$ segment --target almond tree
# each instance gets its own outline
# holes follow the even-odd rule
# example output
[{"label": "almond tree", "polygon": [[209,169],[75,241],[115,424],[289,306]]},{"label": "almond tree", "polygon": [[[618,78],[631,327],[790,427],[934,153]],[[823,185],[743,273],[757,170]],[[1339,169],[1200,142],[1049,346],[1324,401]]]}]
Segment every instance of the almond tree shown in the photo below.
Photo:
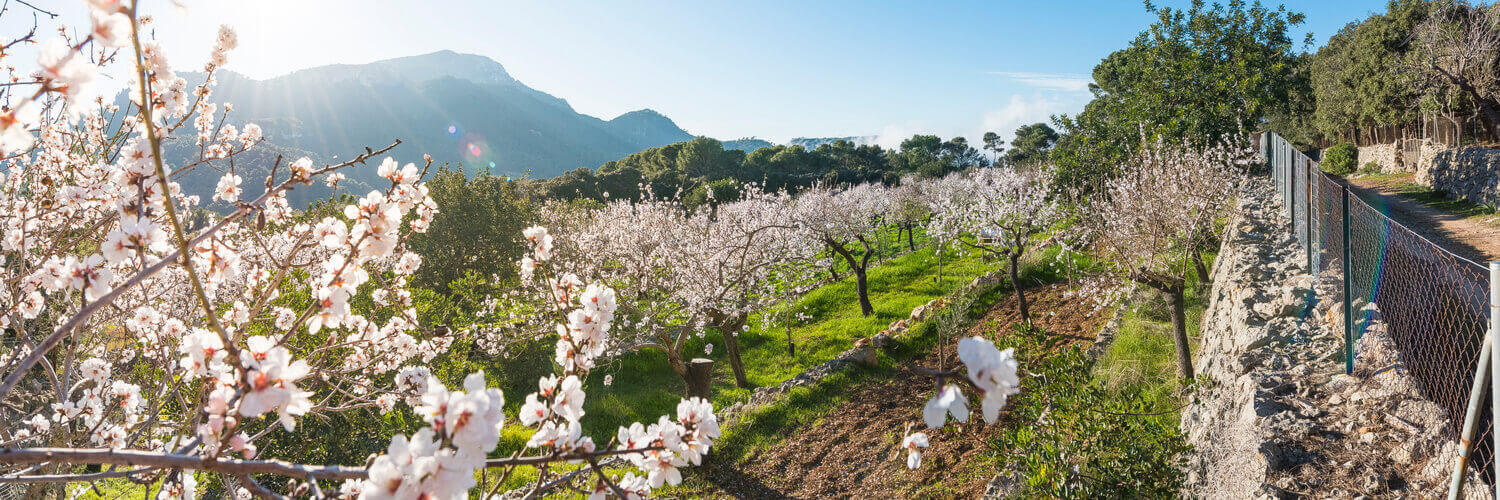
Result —
[{"label": "almond tree", "polygon": [[641,201],[616,200],[580,216],[583,222],[570,224],[577,228],[575,252],[592,262],[592,276],[622,291],[625,322],[613,352],[620,353],[640,349],[656,349],[665,353],[674,372],[687,377],[685,342],[691,335],[704,336],[710,326],[723,333],[726,351],[738,385],[748,386],[737,340],[751,313],[809,287],[818,242],[785,222],[784,215],[793,201],[786,193],[766,193],[747,185],[740,199],[708,204],[689,211],[676,201],[648,197]]},{"label": "almond tree", "polygon": [[[1036,239],[1060,220],[1063,213],[1048,199],[1051,189],[1050,178],[1037,170],[1019,171],[1012,169],[986,168],[967,173],[956,173],[949,176],[952,180],[947,189],[940,190],[947,196],[932,199],[934,219],[929,230],[941,234],[943,240],[967,246],[993,256],[1007,259],[1010,280],[1018,300],[1019,311],[1023,322],[1029,322],[1029,309],[1019,279],[1018,266],[1020,260]],[[988,242],[970,241],[962,236],[985,237]]]},{"label": "almond tree", "polygon": [[685,243],[686,252],[672,271],[678,286],[673,295],[679,301],[701,311],[706,321],[723,335],[725,350],[739,387],[748,387],[737,336],[746,328],[750,314],[807,291],[818,284],[813,275],[820,262],[815,258],[820,243],[803,232],[795,230],[784,217],[792,200],[786,193],[762,193],[750,187],[740,200],[720,204],[714,209],[701,208],[690,215],[674,237]]},{"label": "almond tree", "polygon": [[891,210],[890,219],[897,229],[898,244],[903,231],[905,233],[908,250],[912,251],[916,249],[914,241],[914,229],[928,220],[932,215],[927,199],[926,186],[927,182],[914,176],[903,177],[901,184],[890,189]]},{"label": "almond tree", "polygon": [[[1248,161],[1248,149],[1240,142],[1221,143],[1213,146],[1171,145],[1159,141],[1147,144],[1120,169],[1120,176],[1107,182],[1103,195],[1089,210],[1096,215],[1087,219],[1097,253],[1112,269],[1111,278],[1139,283],[1161,292],[1170,305],[1180,376],[1187,380],[1194,376],[1187,338],[1184,294],[1188,275],[1193,268],[1190,253],[1196,252],[1200,235],[1212,232],[1215,222],[1222,217],[1233,200],[1242,176],[1242,165]],[[1116,291],[1119,285],[1110,285]]]},{"label": "almond tree", "polygon": [[798,196],[791,215],[798,227],[817,239],[849,265],[856,279],[856,289],[862,314],[867,317],[875,312],[868,296],[867,269],[871,261],[878,253],[877,231],[882,227],[890,209],[889,189],[877,184],[862,184],[839,191],[820,186],[806,190]]},{"label": "almond tree", "polygon": [[[230,103],[212,103],[214,77],[238,42],[234,30],[221,28],[204,69],[206,83],[192,88],[175,74],[161,45],[148,37],[137,2],[89,0],[88,31],[56,30],[62,37],[46,41],[34,68],[0,50],[12,84],[0,88],[0,151],[0,403],[0,478],[27,485],[27,498],[49,495],[55,484],[123,478],[162,498],[193,498],[199,475],[209,475],[241,496],[467,498],[486,468],[537,467],[545,480],[551,463],[590,462],[593,492],[635,497],[681,478],[677,468],[699,461],[719,432],[709,403],[692,398],[679,404],[676,418],[621,429],[614,443],[600,447],[580,432],[582,381],[609,338],[615,306],[610,288],[584,284],[548,264],[553,240],[540,227],[526,231],[538,279],[547,285],[539,308],[558,329],[557,374],[539,380],[539,392],[528,397],[519,420],[538,429],[527,444],[530,455],[491,459],[506,418],[501,391],[488,387],[482,371],[464,378],[461,390],[451,390],[424,365],[446,351],[453,338],[419,323],[406,282],[423,260],[406,248],[409,235],[425,231],[439,211],[421,180],[428,167],[379,158],[395,144],[322,167],[305,158],[275,163],[261,196],[241,200],[243,179],[230,160],[261,144],[261,129],[253,124],[228,125]],[[298,451],[272,448],[268,443],[294,441],[307,414],[358,417],[404,404],[425,422],[414,434],[393,436],[386,451],[367,464],[318,464],[269,459]],[[321,221],[292,211],[286,193],[313,182],[337,183],[343,169],[375,160],[383,184]],[[191,228],[185,212],[204,201],[184,194],[177,180],[194,169],[223,172],[213,198],[232,204],[233,211]],[[120,61],[131,78],[131,105],[110,107],[93,90],[102,65]],[[163,141],[192,141],[200,153],[184,165],[167,165],[162,156]],[[623,476],[597,468],[598,459],[619,455],[635,467]],[[8,46],[32,41],[42,29],[11,39]]]},{"label": "almond tree", "polygon": [[1487,124],[1491,137],[1500,136],[1500,78],[1497,74],[1497,60],[1500,56],[1500,8],[1493,5],[1472,5],[1467,2],[1439,2],[1434,4],[1432,11],[1412,32],[1415,66],[1426,74],[1428,92],[1437,102],[1444,102],[1447,95],[1459,95],[1467,98]]}]

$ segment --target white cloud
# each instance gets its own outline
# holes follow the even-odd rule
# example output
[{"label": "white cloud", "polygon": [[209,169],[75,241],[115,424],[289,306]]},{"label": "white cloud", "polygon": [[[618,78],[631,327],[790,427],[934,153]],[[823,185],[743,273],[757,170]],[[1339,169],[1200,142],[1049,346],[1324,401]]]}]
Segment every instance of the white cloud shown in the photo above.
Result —
[{"label": "white cloud", "polygon": [[1016,82],[1040,89],[1071,92],[1088,92],[1088,86],[1093,80],[1087,75],[1064,73],[1044,73],[1022,72],[988,71],[987,74],[999,75]]},{"label": "white cloud", "polygon": [[1052,115],[1075,114],[1081,111],[1091,96],[1087,94],[1048,92],[1038,90],[1030,94],[1012,94],[998,107],[984,113],[979,123],[938,130],[920,121],[886,125],[879,133],[874,143],[886,149],[898,149],[901,142],[915,134],[935,134],[945,140],[955,135],[964,135],[973,147],[982,148],[982,139],[985,132],[995,132],[1008,142],[1013,138],[1015,130],[1023,125],[1041,122],[1051,125]]},{"label": "white cloud", "polygon": [[924,132],[921,128],[896,125],[888,125],[883,128],[876,138],[875,143],[882,148],[890,150],[898,149],[902,141],[906,140],[916,134]]},{"label": "white cloud", "polygon": [[1040,122],[1049,123],[1053,114],[1075,113],[1082,107],[1082,103],[1075,99],[1064,99],[1054,96],[1035,94],[1029,97],[1017,94],[1013,94],[1005,105],[984,115],[980,130],[971,137],[971,142],[978,137],[982,137],[984,132],[992,131],[1001,135],[1005,140],[1009,141],[1015,130],[1023,125]]}]

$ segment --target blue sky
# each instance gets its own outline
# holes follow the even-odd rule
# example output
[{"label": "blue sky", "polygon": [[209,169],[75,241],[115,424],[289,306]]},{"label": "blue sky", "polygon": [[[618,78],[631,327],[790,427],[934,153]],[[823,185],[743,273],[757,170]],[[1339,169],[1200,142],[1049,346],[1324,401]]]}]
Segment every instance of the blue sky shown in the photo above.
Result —
[{"label": "blue sky", "polygon": [[[780,142],[795,136],[882,135],[887,142],[917,132],[977,137],[988,129],[1008,134],[1018,125],[1078,111],[1087,100],[1086,83],[1092,67],[1108,53],[1123,46],[1153,20],[1138,1],[1075,1],[867,2],[863,1],[689,2],[502,1],[262,0],[250,2],[188,1],[188,13],[158,7],[162,37],[176,63],[190,68],[201,63],[218,23],[234,24],[242,36],[228,68],[260,79],[329,63],[356,63],[446,49],[490,56],[524,83],[568,100],[578,111],[605,118],[642,107],[658,110],[692,133],[727,139],[756,136]],[[1385,0],[1288,1],[1288,7],[1309,15],[1302,32],[1312,31],[1320,43],[1345,23],[1384,9]],[[1160,1],[1161,5],[1182,6],[1186,1]]]}]

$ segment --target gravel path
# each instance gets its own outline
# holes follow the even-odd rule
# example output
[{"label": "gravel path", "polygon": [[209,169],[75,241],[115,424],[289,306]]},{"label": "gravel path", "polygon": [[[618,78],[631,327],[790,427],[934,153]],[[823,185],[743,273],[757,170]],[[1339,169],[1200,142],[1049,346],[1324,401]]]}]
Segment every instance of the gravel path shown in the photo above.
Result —
[{"label": "gravel path", "polygon": [[1500,260],[1500,225],[1480,218],[1466,218],[1444,212],[1396,193],[1390,188],[1392,181],[1364,178],[1347,179],[1353,191],[1372,206],[1379,207],[1384,204],[1388,216],[1436,243],[1461,256],[1482,264],[1494,260]]}]

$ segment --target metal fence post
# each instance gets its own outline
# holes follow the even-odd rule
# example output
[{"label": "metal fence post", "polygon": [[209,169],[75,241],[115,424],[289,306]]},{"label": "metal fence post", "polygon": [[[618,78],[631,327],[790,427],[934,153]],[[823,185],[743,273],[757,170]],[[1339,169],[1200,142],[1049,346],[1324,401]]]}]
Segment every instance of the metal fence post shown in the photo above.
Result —
[{"label": "metal fence post", "polygon": [[1286,198],[1290,213],[1290,217],[1294,239],[1296,236],[1296,216],[1295,203],[1296,199],[1295,190],[1297,178],[1295,174],[1296,169],[1294,161],[1289,164],[1289,172],[1288,176],[1290,180],[1288,196]]},{"label": "metal fence post", "polygon": [[1493,343],[1490,338],[1486,337],[1483,342],[1480,359],[1476,367],[1461,437],[1459,449],[1459,459],[1450,480],[1449,500],[1456,500],[1461,496],[1467,465],[1473,455],[1474,439],[1479,423],[1479,416],[1482,405],[1483,393],[1492,370],[1491,359],[1493,348]]},{"label": "metal fence post", "polygon": [[1305,223],[1305,244],[1307,260],[1307,269],[1310,274],[1317,276],[1316,260],[1314,253],[1313,218],[1313,203],[1315,179],[1310,159],[1303,158],[1305,177],[1305,209],[1304,213]]},{"label": "metal fence post", "polygon": [[1351,285],[1352,280],[1351,239],[1351,233],[1349,219],[1349,195],[1350,191],[1347,185],[1342,185],[1342,192],[1342,258],[1344,309],[1345,342],[1346,358],[1346,374],[1352,374],[1354,354],[1354,339],[1353,316]]},{"label": "metal fence post", "polygon": [[[1491,288],[1490,299],[1490,328],[1489,335],[1492,346],[1490,353],[1491,371],[1492,415],[1498,414],[1493,410],[1500,409],[1500,383],[1500,369],[1493,369],[1500,364],[1500,350],[1492,347],[1500,344],[1500,262],[1491,262],[1489,267]],[[1492,460],[1497,476],[1500,479],[1500,460]],[[1500,498],[1500,480],[1496,480],[1495,488],[1496,498]],[[1492,417],[1492,437],[1495,419]],[[1500,439],[1494,439],[1492,443],[1500,443]],[[1493,454],[1493,458],[1500,454]]]}]

